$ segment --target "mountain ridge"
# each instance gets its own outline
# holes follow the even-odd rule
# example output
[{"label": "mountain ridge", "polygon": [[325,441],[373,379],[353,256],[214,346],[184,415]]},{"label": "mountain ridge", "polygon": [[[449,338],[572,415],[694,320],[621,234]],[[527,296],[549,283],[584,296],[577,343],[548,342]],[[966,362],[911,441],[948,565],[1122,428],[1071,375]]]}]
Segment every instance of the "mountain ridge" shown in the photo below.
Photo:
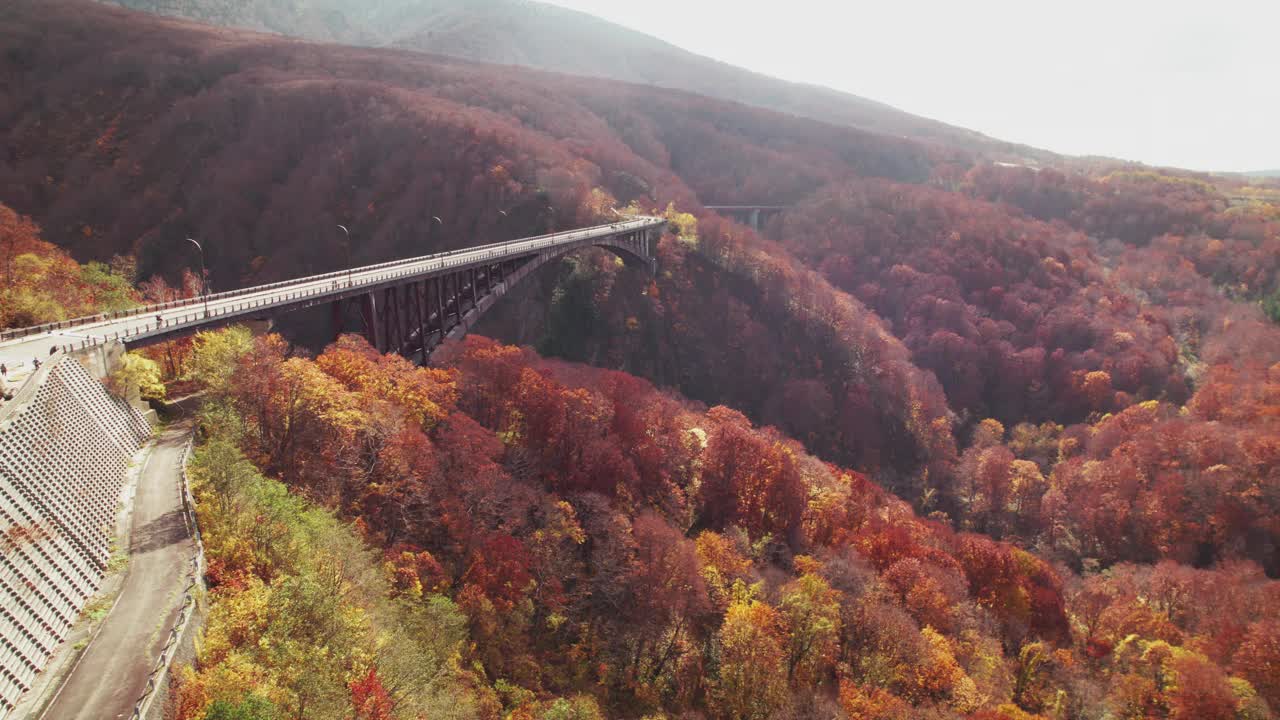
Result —
[{"label": "mountain ridge", "polygon": [[636,31],[579,11],[543,3],[499,0],[474,3],[461,0],[401,0],[369,6],[354,6],[347,0],[309,0],[284,9],[269,0],[253,0],[233,5],[223,0],[193,0],[166,6],[154,0],[104,0],[109,3],[144,11],[295,36],[310,40],[375,47],[393,47],[503,65],[513,65],[682,90],[836,124],[963,148],[999,159],[1031,159],[1040,161],[1057,157],[1046,151],[992,138],[975,131],[907,113],[886,104],[822,86],[785,81],[690,52],[654,36]]}]

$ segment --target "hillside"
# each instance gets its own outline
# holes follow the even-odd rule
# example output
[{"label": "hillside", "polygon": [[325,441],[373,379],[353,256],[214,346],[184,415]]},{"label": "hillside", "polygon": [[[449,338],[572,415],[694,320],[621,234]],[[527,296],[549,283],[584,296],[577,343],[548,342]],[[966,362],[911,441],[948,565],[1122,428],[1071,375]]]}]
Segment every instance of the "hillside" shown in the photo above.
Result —
[{"label": "hillside", "polygon": [[109,0],[125,7],[186,17],[210,23],[267,31],[314,40],[377,47],[393,47],[443,54],[481,62],[521,66],[672,88],[846,126],[950,145],[1004,159],[1051,159],[1050,153],[989,138],[978,133],[903,112],[878,102],[821,87],[779,80],[691,53],[651,36],[567,8],[526,0],[398,0],[365,4],[351,0],[306,0],[302,2],[203,0],[160,2],[153,0]]}]

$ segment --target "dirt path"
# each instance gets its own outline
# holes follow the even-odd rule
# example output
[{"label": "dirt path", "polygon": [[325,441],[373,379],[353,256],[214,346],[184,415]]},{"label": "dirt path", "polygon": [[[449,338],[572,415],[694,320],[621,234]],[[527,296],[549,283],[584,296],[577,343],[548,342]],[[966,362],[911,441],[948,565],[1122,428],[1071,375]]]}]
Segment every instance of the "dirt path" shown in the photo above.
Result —
[{"label": "dirt path", "polygon": [[128,575],[115,605],[41,720],[110,720],[129,717],[178,615],[194,546],[182,516],[180,463],[190,426],[186,421],[169,426],[158,438],[139,477],[133,512]]}]

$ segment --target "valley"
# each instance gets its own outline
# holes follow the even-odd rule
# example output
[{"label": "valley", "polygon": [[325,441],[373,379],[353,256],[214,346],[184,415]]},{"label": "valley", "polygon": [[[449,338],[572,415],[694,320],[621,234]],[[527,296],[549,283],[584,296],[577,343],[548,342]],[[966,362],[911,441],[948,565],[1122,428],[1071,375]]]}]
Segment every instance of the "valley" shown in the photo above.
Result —
[{"label": "valley", "polygon": [[[104,385],[136,405],[197,393],[196,452],[189,464],[207,567],[201,639],[168,676],[161,716],[178,720],[321,718],[654,719],[1035,720],[1276,717],[1280,698],[1280,189],[1275,180],[1064,156],[1001,142],[850,96],[758,78],[578,13],[527,3],[400,2],[361,10],[343,2],[189,2],[168,11],[217,26],[76,0],[12,0],[0,13],[0,328],[55,325],[25,339],[0,336],[0,357],[15,365],[5,387],[21,388],[30,343],[56,341],[73,363],[96,326],[55,327],[79,316],[124,312],[123,359]],[[255,326],[200,320],[204,292]],[[618,63],[581,71],[595,54]]]}]

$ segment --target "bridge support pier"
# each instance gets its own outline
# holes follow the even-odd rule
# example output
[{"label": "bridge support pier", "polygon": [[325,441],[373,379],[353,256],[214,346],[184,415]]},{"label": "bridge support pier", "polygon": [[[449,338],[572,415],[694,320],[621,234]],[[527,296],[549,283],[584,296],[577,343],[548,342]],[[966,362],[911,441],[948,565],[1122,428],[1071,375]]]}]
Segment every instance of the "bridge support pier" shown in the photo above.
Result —
[{"label": "bridge support pier", "polygon": [[437,330],[442,341],[448,329],[448,317],[450,312],[446,294],[447,290],[447,277],[441,276],[434,279],[437,307],[437,311],[436,315],[437,325]]},{"label": "bridge support pier", "polygon": [[379,349],[384,352],[392,350],[398,350],[402,340],[401,331],[403,324],[401,320],[401,311],[402,307],[396,287],[389,287],[383,291],[383,307],[381,315],[383,320],[382,336],[383,346]]},{"label": "bridge support pier", "polygon": [[381,334],[379,330],[379,318],[376,294],[371,292],[361,296],[361,317],[366,337],[372,346],[379,351],[384,351]]},{"label": "bridge support pier", "polygon": [[334,301],[330,304],[331,314],[332,337],[335,341],[342,333],[344,328],[344,312],[345,306],[342,298]]},{"label": "bridge support pier", "polygon": [[414,309],[416,313],[419,342],[424,348],[427,342],[427,318],[428,320],[427,308],[423,305],[426,298],[426,282],[412,284],[412,300]]}]

